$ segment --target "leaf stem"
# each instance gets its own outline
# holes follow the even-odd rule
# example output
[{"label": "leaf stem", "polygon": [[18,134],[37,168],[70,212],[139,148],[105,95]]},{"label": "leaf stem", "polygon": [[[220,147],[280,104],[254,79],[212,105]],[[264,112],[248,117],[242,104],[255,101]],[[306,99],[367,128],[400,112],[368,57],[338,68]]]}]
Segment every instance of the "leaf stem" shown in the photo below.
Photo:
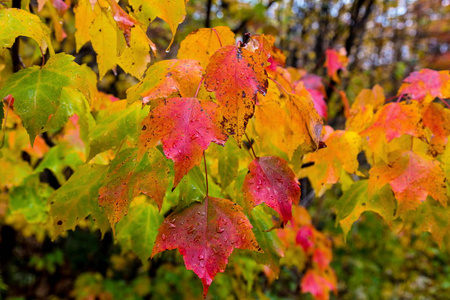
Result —
[{"label": "leaf stem", "polygon": [[247,134],[245,133],[244,133],[248,141],[250,149],[255,159],[259,157],[255,154],[255,152],[253,146]]},{"label": "leaf stem", "polygon": [[[8,103],[4,119],[2,130],[2,134],[0,142],[0,148],[2,148],[4,144],[6,129],[6,124],[8,116],[8,113],[11,107],[11,100],[14,98],[12,96],[8,97],[5,98],[8,98]],[[3,103],[0,103],[0,105],[3,105]]]},{"label": "leaf stem", "polygon": [[206,187],[206,198],[208,198],[209,194],[208,176],[207,168],[206,159],[205,151],[203,151],[204,165],[205,171]]},{"label": "leaf stem", "polygon": [[41,53],[41,68],[44,66],[45,62],[45,55],[42,49],[39,47],[39,49]]},{"label": "leaf stem", "polygon": [[195,94],[194,97],[195,98],[197,98],[199,91],[204,79],[204,77],[202,77],[202,79],[200,81]]},{"label": "leaf stem", "polygon": [[283,91],[286,95],[290,96],[291,92],[290,94],[279,82],[272,78],[268,77],[268,79],[272,80],[275,84],[277,84],[278,87],[283,90]]},{"label": "leaf stem", "polygon": [[445,99],[439,98],[446,106],[450,109],[450,107],[449,103],[444,100]]},{"label": "leaf stem", "polygon": [[219,41],[220,47],[223,47],[220,37],[218,33],[215,28],[212,28],[212,29],[215,33]]}]

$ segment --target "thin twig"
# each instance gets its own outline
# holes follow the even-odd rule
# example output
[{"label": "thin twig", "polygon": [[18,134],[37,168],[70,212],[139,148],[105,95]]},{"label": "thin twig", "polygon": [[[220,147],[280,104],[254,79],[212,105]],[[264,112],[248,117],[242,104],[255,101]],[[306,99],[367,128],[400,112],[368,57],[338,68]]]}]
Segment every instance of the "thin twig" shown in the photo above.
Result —
[{"label": "thin twig", "polygon": [[195,98],[197,98],[197,96],[199,92],[201,85],[204,79],[204,77],[202,77],[201,81],[200,81],[195,94],[194,97]]},{"label": "thin twig", "polygon": [[216,29],[214,28],[211,29],[215,32],[215,33],[219,41],[220,47],[223,47],[220,37]]},{"label": "thin twig", "polygon": [[[2,135],[0,143],[0,148],[2,148],[4,144],[5,137],[6,131],[6,124],[8,116],[8,113],[11,107],[11,99],[13,99],[12,97],[8,97],[8,103],[5,115],[4,120],[2,131]],[[0,103],[0,105],[3,105],[3,103]]]},{"label": "thin twig", "polygon": [[204,161],[205,172],[206,186],[206,199],[208,198],[209,194],[209,193],[208,176],[206,160],[206,156],[204,151],[203,153]]},{"label": "thin twig", "polygon": [[272,80],[272,81],[278,85],[278,87],[279,87],[283,90],[286,95],[290,96],[292,94],[288,92],[279,82],[274,79],[269,77],[268,79]]},{"label": "thin twig", "polygon": [[439,98],[446,106],[450,109],[450,107],[449,103],[444,100],[445,99]]}]

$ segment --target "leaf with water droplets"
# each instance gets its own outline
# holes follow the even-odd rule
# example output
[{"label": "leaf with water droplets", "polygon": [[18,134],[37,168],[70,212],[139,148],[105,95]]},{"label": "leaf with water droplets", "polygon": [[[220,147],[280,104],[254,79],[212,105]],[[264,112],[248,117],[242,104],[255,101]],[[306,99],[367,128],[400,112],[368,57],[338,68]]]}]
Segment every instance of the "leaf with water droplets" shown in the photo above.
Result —
[{"label": "leaf with water droplets", "polygon": [[142,193],[150,197],[161,207],[165,194],[168,183],[167,175],[169,170],[162,155],[157,149],[153,149],[139,159],[136,158],[137,154],[137,149],[133,148],[129,148],[120,152],[115,159],[111,162],[105,182],[105,185],[99,190],[99,204],[104,208],[113,229],[116,223],[121,220],[123,216],[127,214],[130,201],[136,196]]},{"label": "leaf with water droplets", "polygon": [[229,135],[235,135],[238,145],[241,146],[241,139],[244,134],[249,119],[253,116],[256,102],[257,93],[266,94],[268,85],[267,74],[264,69],[265,63],[261,58],[250,51],[233,45],[229,45],[221,48],[212,56],[206,70],[205,83],[207,90],[215,92],[216,97],[219,105],[219,109],[223,117],[221,123]]},{"label": "leaf with water droplets", "polygon": [[139,155],[141,155],[150,148],[154,147],[159,140],[162,141],[164,152],[166,156],[174,161],[175,176],[173,188],[175,188],[184,175],[186,175],[190,169],[199,164],[204,150],[206,150],[211,142],[223,145],[226,139],[226,137],[215,123],[215,115],[214,110],[216,106],[213,102],[205,102],[201,103],[197,98],[172,98],[164,100],[159,106],[154,108],[142,123],[142,131],[139,141]]},{"label": "leaf with water droplets", "polygon": [[264,203],[279,213],[285,225],[292,217],[292,203],[298,203],[300,196],[300,188],[294,173],[290,168],[285,160],[274,156],[257,158],[249,165],[249,172],[246,177],[243,186],[244,198],[249,202],[251,207]]},{"label": "leaf with water droplets", "polygon": [[229,257],[235,248],[260,251],[252,230],[252,226],[242,211],[241,207],[226,199],[207,197],[203,203],[195,203],[181,211],[170,214],[164,221],[160,228],[152,254],[152,257],[158,253],[167,250],[178,248],[180,253],[184,258],[186,268],[195,272],[203,282],[205,297],[212,282],[217,273],[224,271]]}]

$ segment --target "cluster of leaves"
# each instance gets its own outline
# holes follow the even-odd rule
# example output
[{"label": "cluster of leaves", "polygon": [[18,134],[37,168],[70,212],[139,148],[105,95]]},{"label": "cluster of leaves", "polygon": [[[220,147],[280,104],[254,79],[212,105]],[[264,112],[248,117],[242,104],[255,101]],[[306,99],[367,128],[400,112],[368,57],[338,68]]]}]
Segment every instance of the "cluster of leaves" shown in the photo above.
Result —
[{"label": "cluster of leaves", "polygon": [[[267,266],[266,273],[274,279],[278,276],[280,263],[293,264],[291,251],[302,254],[303,261],[296,264],[306,270],[301,283],[303,293],[309,292],[319,299],[327,299],[330,290],[336,290],[336,278],[330,266],[331,246],[327,238],[312,226],[307,212],[297,206],[300,196],[298,177],[308,177],[318,195],[339,181],[345,192],[337,204],[337,220],[346,234],[364,210],[376,211],[390,224],[415,222],[423,231],[429,231],[438,243],[448,239],[443,228],[448,228],[448,203],[450,168],[450,147],[446,147],[449,134],[449,110],[433,99],[450,97],[450,76],[448,71],[423,70],[406,78],[396,103],[386,103],[381,87],[362,91],[348,111],[346,130],[333,130],[330,126],[323,127],[322,117],[326,118],[325,90],[320,78],[298,69],[284,67],[285,56],[274,46],[275,38],[266,35],[246,36],[244,41],[236,44],[234,35],[228,27],[205,28],[194,31],[181,43],[177,59],[160,61],[147,68],[154,46],[145,33],[150,21],[159,17],[168,23],[173,33],[184,18],[184,0],[176,1],[169,10],[161,0],[152,5],[142,1],[130,1],[129,14],[114,1],[79,1],[74,9],[77,52],[88,40],[97,54],[98,74],[100,78],[118,66],[140,80],[127,91],[127,99],[121,100],[97,91],[97,76],[88,66],[75,64],[73,56],[65,53],[55,54],[53,43],[64,39],[66,34],[59,20],[69,8],[63,1],[39,2],[38,12],[44,8],[54,19],[54,40],[40,18],[24,9],[2,8],[0,13],[0,47],[9,49],[20,35],[37,41],[42,56],[48,49],[49,59],[41,66],[32,66],[8,75],[1,82],[0,99],[5,99],[0,114],[6,134],[1,160],[2,191],[6,191],[11,223],[17,223],[20,214],[29,224],[41,224],[53,238],[86,223],[88,217],[103,234],[111,229],[115,238],[125,250],[132,249],[143,262],[163,251],[178,248],[188,270],[193,270],[203,282],[204,297],[216,274],[225,270],[229,257],[235,248],[246,250],[259,262]],[[345,69],[346,57],[334,50],[329,50],[326,63],[331,78],[338,82],[338,70]],[[368,172],[359,168],[358,155],[363,150],[372,168]],[[56,185],[51,186],[41,180],[42,174],[55,177]],[[21,151],[27,153],[29,162],[23,161]],[[302,163],[312,163],[312,167],[302,168]]]}]

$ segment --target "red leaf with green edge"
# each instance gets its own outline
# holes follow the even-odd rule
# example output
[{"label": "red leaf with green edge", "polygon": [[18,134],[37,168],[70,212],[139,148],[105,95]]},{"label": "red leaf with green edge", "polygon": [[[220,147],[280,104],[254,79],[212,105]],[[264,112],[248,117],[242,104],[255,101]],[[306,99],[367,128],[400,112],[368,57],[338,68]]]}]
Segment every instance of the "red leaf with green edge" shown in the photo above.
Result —
[{"label": "red leaf with green edge", "polygon": [[450,76],[448,71],[444,71],[440,72],[434,70],[428,69],[423,69],[419,71],[411,73],[408,77],[403,80],[404,83],[401,87],[398,94],[400,95],[404,94],[408,94],[414,99],[420,101],[424,100],[427,94],[433,98],[438,97],[443,98],[442,90],[443,86],[446,81],[450,80]]},{"label": "red leaf with green edge", "polygon": [[136,158],[137,154],[137,149],[133,148],[129,148],[120,152],[115,159],[111,162],[105,182],[105,185],[99,190],[99,204],[104,208],[114,232],[115,225],[123,216],[127,214],[130,202],[136,196],[142,193],[150,197],[161,207],[164,198],[168,183],[167,175],[170,171],[166,164],[164,157],[157,149],[153,149],[139,159]]},{"label": "red leaf with green edge", "polygon": [[212,102],[206,102],[200,103],[198,98],[171,98],[165,100],[152,110],[142,123],[142,132],[139,139],[139,157],[149,149],[155,146],[158,141],[162,141],[164,152],[166,156],[174,161],[175,175],[173,189],[177,186],[182,177],[187,174],[190,169],[201,162],[203,151],[206,150],[212,141],[222,146],[226,140],[226,136],[215,123],[215,113],[216,105]]},{"label": "red leaf with green edge", "polygon": [[221,114],[223,116],[222,125],[229,135],[235,135],[238,145],[241,146],[241,139],[244,134],[249,119],[253,116],[257,93],[266,94],[268,86],[267,74],[264,69],[265,63],[261,58],[248,50],[233,45],[229,45],[218,49],[211,58],[206,70],[205,83],[207,90],[215,92]]},{"label": "red leaf with green edge", "polygon": [[316,300],[329,300],[329,292],[333,290],[336,291],[336,284],[333,280],[333,275],[327,273],[323,274],[315,270],[311,269],[306,272],[301,281],[301,285],[302,293],[311,293]]},{"label": "red leaf with green edge", "polygon": [[389,164],[381,163],[372,167],[370,171],[369,186],[369,196],[374,194],[386,184],[389,183],[394,193],[398,203],[397,215],[400,215],[407,211],[416,209],[429,195],[444,206],[448,203],[447,190],[444,173],[439,162],[428,157],[422,156],[412,151],[405,151],[398,157],[389,162]]},{"label": "red leaf with green edge", "polygon": [[158,253],[177,248],[184,259],[186,268],[195,272],[202,281],[204,289],[203,293],[205,297],[212,282],[217,273],[224,271],[228,262],[228,258],[235,248],[260,251],[252,230],[252,226],[242,211],[241,207],[227,199],[206,197],[203,203],[195,203],[180,212],[174,212],[168,216],[160,227],[152,253],[152,257]]},{"label": "red leaf with green edge", "polygon": [[298,204],[300,197],[300,187],[293,171],[291,170],[286,161],[278,157],[271,156],[267,157],[256,158],[249,166],[249,172],[245,178],[243,187],[244,197],[252,207],[265,203],[279,213],[285,225],[292,217],[292,203]]},{"label": "red leaf with green edge", "polygon": [[143,104],[148,104],[153,100],[177,96],[184,97],[192,97],[194,96],[202,77],[203,70],[198,61],[183,59],[175,59],[171,60],[165,60],[152,65],[146,72],[141,82],[127,90],[127,100],[129,104],[137,101],[142,97]]},{"label": "red leaf with green edge", "polygon": [[382,160],[387,161],[386,144],[393,140],[405,134],[417,137],[425,136],[422,124],[422,116],[418,102],[414,101],[409,104],[405,103],[390,103],[384,106],[376,113],[374,123],[360,134],[368,139],[368,144],[372,151],[382,158]]}]

